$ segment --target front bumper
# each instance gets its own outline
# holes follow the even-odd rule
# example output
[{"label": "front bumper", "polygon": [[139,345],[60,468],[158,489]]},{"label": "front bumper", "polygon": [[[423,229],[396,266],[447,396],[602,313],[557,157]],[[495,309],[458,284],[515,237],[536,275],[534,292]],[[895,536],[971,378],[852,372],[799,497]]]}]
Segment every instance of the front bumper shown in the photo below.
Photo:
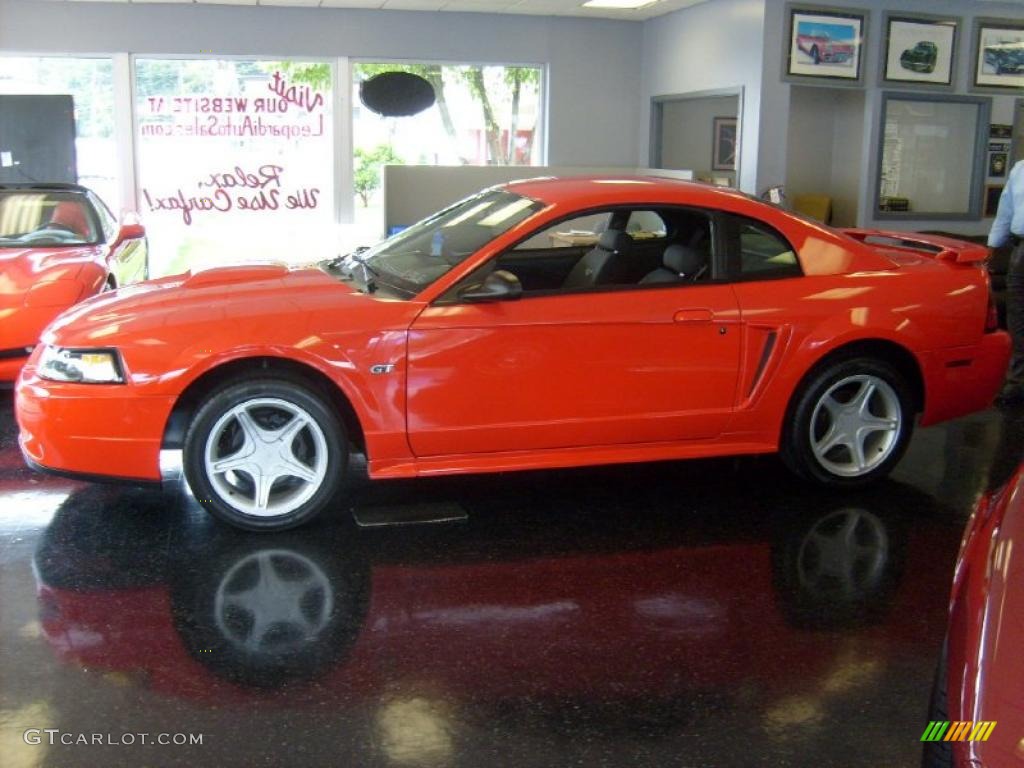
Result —
[{"label": "front bumper", "polygon": [[27,462],[34,467],[60,474],[133,481],[160,482],[159,455],[164,429],[175,399],[170,396],[142,396],[130,385],[94,385],[56,382],[41,379],[36,375],[32,358],[24,367],[16,386],[15,400],[21,450]]},{"label": "front bumper", "polygon": [[1000,331],[985,334],[977,345],[939,350],[923,356],[922,363],[925,385],[925,408],[920,422],[924,426],[959,417],[988,408],[1004,383],[1010,356],[1011,340],[1007,333]]}]

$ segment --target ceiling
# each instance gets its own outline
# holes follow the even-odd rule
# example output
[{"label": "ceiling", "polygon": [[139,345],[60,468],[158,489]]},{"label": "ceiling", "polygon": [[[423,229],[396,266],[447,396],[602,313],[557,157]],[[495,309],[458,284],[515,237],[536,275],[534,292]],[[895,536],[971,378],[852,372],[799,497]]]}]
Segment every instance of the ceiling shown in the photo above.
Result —
[{"label": "ceiling", "polygon": [[703,0],[658,0],[642,8],[630,10],[587,8],[582,6],[583,0],[105,0],[111,2],[142,4],[158,2],[169,3],[232,5],[379,9],[392,10],[471,12],[622,19],[633,20],[644,20],[703,2]]}]

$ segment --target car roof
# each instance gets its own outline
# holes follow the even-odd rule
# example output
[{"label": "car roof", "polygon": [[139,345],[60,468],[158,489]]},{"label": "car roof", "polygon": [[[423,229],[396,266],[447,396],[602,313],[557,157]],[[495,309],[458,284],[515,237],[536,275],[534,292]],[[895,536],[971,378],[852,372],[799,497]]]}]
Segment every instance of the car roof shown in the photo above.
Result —
[{"label": "car roof", "polygon": [[659,177],[634,175],[610,176],[587,175],[568,177],[542,177],[512,181],[500,186],[512,192],[550,204],[614,204],[637,203],[686,204],[704,207],[721,207],[734,208],[737,202],[766,205],[745,194],[732,189],[714,186],[706,183],[686,181]]},{"label": "car roof", "polygon": [[58,191],[71,192],[83,194],[90,192],[88,188],[77,184],[63,183],[15,182],[17,183],[0,183],[0,191],[38,191],[42,192],[49,191]]}]

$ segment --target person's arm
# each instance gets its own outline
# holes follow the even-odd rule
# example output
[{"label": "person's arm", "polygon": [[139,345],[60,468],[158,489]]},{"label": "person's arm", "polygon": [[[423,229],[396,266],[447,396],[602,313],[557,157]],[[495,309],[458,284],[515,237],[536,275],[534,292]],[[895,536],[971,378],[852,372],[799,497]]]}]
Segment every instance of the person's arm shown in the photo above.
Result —
[{"label": "person's arm", "polygon": [[1011,171],[1001,194],[997,212],[988,239],[988,247],[997,248],[1006,243],[1011,233],[1011,224],[1015,207],[1014,198],[1012,190],[1016,175],[1020,172],[1020,164],[1016,164]]}]

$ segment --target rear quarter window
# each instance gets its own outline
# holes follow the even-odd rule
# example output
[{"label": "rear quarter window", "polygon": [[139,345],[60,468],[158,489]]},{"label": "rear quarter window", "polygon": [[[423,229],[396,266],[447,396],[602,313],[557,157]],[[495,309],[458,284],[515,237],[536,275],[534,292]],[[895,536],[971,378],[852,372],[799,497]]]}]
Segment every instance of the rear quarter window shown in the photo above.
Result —
[{"label": "rear quarter window", "polygon": [[732,217],[730,250],[732,254],[732,272],[740,279],[752,280],[803,275],[796,252],[790,243],[772,227],[756,220],[739,217]]}]

